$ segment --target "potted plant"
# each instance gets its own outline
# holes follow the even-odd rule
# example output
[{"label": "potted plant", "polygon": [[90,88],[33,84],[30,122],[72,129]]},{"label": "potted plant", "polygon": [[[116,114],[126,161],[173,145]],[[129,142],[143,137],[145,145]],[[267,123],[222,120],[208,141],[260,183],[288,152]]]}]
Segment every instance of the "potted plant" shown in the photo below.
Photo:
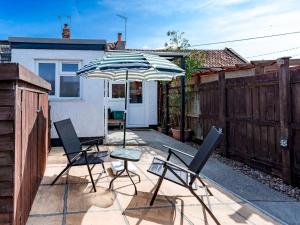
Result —
[{"label": "potted plant", "polygon": [[[185,57],[185,78],[187,82],[193,75],[195,73],[199,70],[204,63],[206,59],[206,57],[202,51],[197,50],[189,50],[190,45],[189,40],[184,37],[184,32],[174,31],[176,30],[171,30],[166,33],[169,39],[165,44],[166,50],[177,51],[182,51],[189,52],[189,55]],[[171,130],[173,137],[180,140],[180,131],[179,127],[180,121],[180,94],[178,89],[172,89],[173,93],[170,93],[169,98],[170,105],[169,110]],[[191,135],[191,129],[184,129],[184,136],[185,140],[189,139]],[[190,96],[190,91],[188,86],[186,86],[185,91],[185,101],[187,102]],[[177,60],[172,61],[179,66],[181,66],[181,60],[177,58]]]}]

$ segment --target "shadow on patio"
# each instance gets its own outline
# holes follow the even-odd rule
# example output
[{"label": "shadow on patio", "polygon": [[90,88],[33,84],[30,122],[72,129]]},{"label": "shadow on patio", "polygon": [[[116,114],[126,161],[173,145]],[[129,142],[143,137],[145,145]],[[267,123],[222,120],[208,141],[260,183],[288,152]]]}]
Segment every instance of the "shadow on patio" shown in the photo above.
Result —
[{"label": "shadow on patio", "polygon": [[[54,186],[49,185],[55,177],[64,167],[66,163],[62,148],[52,148],[48,159],[46,171],[33,205],[27,224],[30,225],[100,225],[123,225],[161,224],[165,225],[170,224],[215,224],[209,215],[187,189],[167,181],[163,181],[158,197],[153,206],[149,208],[149,203],[158,177],[146,172],[154,156],[160,156],[165,157],[166,153],[158,148],[153,147],[154,138],[150,144],[144,136],[148,133],[144,130],[142,135],[135,134],[137,138],[145,141],[145,146],[132,146],[127,148],[139,148],[143,153],[140,161],[135,164],[141,177],[141,182],[135,177],[133,178],[137,186],[138,194],[134,196],[134,189],[128,178],[123,177],[115,181],[113,191],[108,190],[109,183],[113,176],[110,169],[110,160],[104,164],[108,172],[103,174],[101,165],[96,165],[92,171],[94,179],[96,180],[97,192],[92,192],[92,187],[86,166],[76,167],[71,168],[68,173],[62,176]],[[235,197],[216,186],[208,180],[204,179],[214,196],[208,196],[205,189],[200,187],[197,191],[197,193],[209,207],[222,224],[276,224],[276,222],[251,206],[247,203]],[[102,146],[101,149],[110,151],[116,148],[116,146]],[[162,135],[155,132],[156,145],[160,144],[158,137]],[[149,131],[148,135],[154,135],[153,131]],[[178,144],[175,140],[173,144]]]}]

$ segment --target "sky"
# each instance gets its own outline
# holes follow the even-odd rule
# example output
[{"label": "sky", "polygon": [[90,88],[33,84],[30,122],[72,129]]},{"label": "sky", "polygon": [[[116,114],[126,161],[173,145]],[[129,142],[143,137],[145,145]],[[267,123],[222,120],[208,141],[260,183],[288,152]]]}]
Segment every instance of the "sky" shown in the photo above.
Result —
[{"label": "sky", "polygon": [[[11,36],[46,37],[61,38],[61,25],[66,22],[71,25],[71,38],[104,39],[109,42],[116,41],[118,32],[124,32],[124,21],[116,15],[122,14],[128,18],[127,27],[127,48],[157,49],[164,48],[164,43],[168,40],[167,31],[172,30],[183,32],[191,45],[230,40],[289,32],[300,31],[300,0],[50,0],[16,0],[12,1],[0,0],[0,39],[6,39]],[[194,47],[201,49],[221,49],[228,47],[233,49],[248,60],[267,59],[274,59],[284,56],[300,57],[300,33],[298,34],[240,42]],[[279,52],[273,55],[267,53]]]}]

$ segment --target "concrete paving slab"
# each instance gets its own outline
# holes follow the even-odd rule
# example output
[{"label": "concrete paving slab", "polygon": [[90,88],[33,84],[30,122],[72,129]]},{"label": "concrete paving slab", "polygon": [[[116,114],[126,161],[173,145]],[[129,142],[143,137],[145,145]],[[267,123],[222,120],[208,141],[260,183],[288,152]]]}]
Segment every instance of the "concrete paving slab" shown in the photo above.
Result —
[{"label": "concrete paving slab", "polygon": [[[189,146],[154,131],[135,131],[134,135],[149,145],[145,146],[136,146],[143,154],[140,161],[135,164],[142,179],[140,183],[135,177],[138,193],[134,196],[134,189],[128,177],[116,179],[112,190],[108,190],[109,182],[114,176],[110,171],[110,159],[104,164],[108,171],[96,180],[97,192],[93,192],[91,182],[86,176],[88,172],[86,166],[78,166],[75,170],[71,169],[64,177],[64,182],[53,186],[46,182],[39,186],[39,193],[36,198],[27,224],[36,225],[46,224],[63,225],[70,224],[74,225],[79,224],[83,225],[102,224],[108,225],[131,224],[175,224],[200,225],[215,224],[207,212],[191,195],[188,191],[171,182],[164,181],[153,206],[149,206],[158,177],[146,172],[154,156],[165,157],[167,152],[161,145],[168,144],[193,154],[197,151]],[[212,178],[203,179],[214,195],[209,197],[203,189],[197,190],[197,194],[207,205],[222,224],[250,224],[254,225],[279,224],[275,220],[255,208],[245,200],[235,196],[211,179]],[[47,165],[47,175],[49,181],[53,179],[57,172],[56,167],[64,158],[62,148],[56,148],[50,153],[52,157]],[[218,170],[207,168],[206,176],[211,175],[214,179],[227,178],[223,175],[218,177]],[[230,172],[230,168],[222,167],[210,160],[207,166],[212,167],[219,166],[221,171]],[[113,150],[117,146],[100,146],[100,150]],[[99,174],[101,168],[96,166],[93,171],[93,175]],[[229,172],[226,176],[232,176]],[[216,173],[214,178],[212,173]],[[274,207],[270,205],[268,209]]]},{"label": "concrete paving slab", "polygon": [[[251,204],[284,224],[299,225],[300,223],[300,202],[281,193],[251,178],[213,158],[210,158],[208,162],[203,169],[202,175],[213,181],[213,182],[231,192],[247,202]],[[192,155],[198,151],[193,147],[180,142],[168,136],[153,130],[147,131],[135,131],[135,134],[148,143],[148,145],[154,148],[159,149],[167,153],[167,149],[162,146],[164,145],[168,145]],[[190,161],[187,157],[185,160]]]}]

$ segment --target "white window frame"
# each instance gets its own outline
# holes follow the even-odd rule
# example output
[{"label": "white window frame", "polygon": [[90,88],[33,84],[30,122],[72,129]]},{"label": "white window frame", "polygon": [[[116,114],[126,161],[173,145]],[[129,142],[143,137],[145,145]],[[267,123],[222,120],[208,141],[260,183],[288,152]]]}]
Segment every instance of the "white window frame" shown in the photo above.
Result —
[{"label": "white window frame", "polygon": [[76,75],[75,72],[63,72],[62,69],[62,64],[78,64],[78,68],[81,68],[82,66],[82,61],[80,60],[56,60],[38,59],[40,60],[35,60],[35,66],[37,74],[39,74],[39,63],[51,63],[55,64],[55,94],[53,95],[49,95],[49,100],[78,100],[82,99],[82,90],[83,86],[82,83],[82,79],[80,76],[79,81],[79,96],[77,97],[60,97],[60,77],[63,76],[74,76]]}]

